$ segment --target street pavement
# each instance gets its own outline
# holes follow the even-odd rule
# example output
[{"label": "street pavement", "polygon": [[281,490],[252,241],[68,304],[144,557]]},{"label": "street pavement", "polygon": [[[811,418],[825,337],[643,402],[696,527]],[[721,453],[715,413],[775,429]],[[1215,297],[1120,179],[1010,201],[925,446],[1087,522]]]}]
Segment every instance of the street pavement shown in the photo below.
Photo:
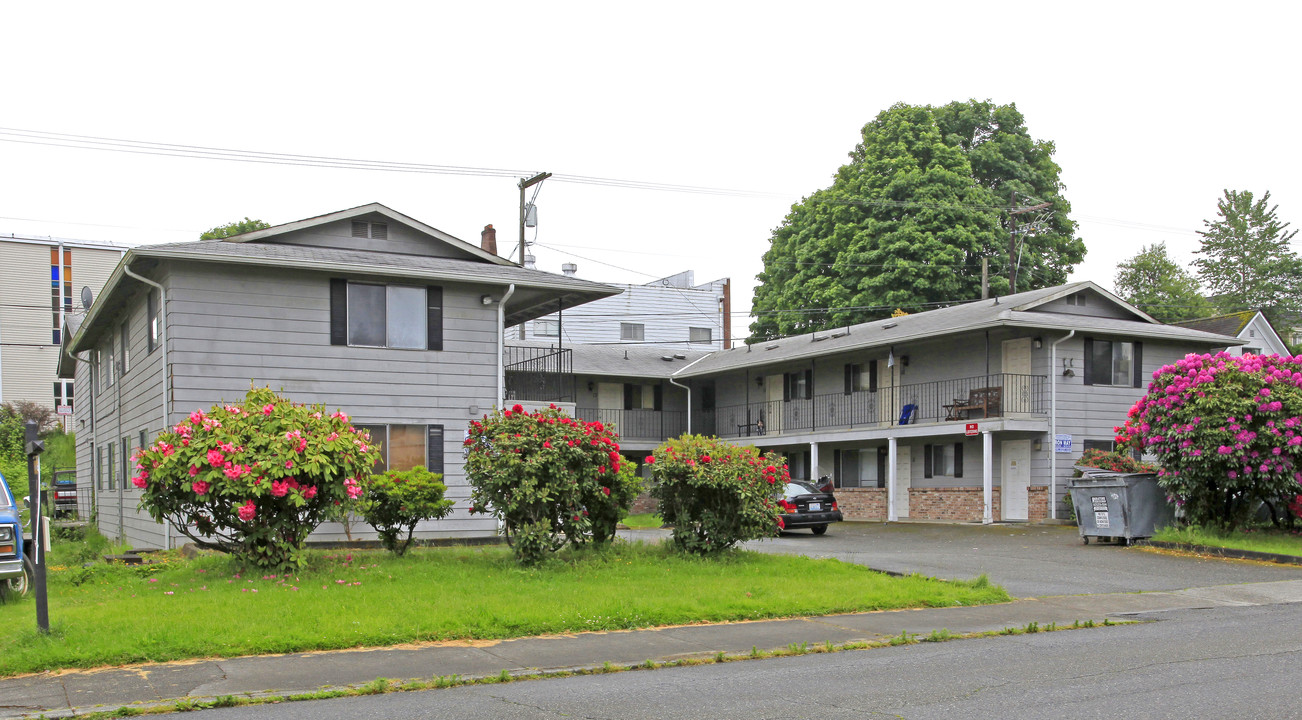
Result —
[{"label": "street pavement", "polygon": [[[1076,621],[1138,618],[1141,614],[1178,610],[1277,605],[1302,602],[1302,567],[1170,556],[1110,545],[1081,545],[1074,528],[1032,525],[1014,526],[842,523],[822,537],[796,532],[750,546],[757,550],[833,557],[894,573],[917,573],[945,578],[970,578],[983,573],[1020,599],[1002,605],[863,613],[820,617],[529,638],[488,642],[448,642],[390,648],[217,659],[32,675],[0,680],[0,718],[70,716],[85,711],[170,704],[179,698],[206,699],[224,695],[249,696],[280,695],[362,685],[379,677],[402,680],[454,675],[472,677],[600,668],[606,663],[626,666],[650,660],[659,663],[789,647],[885,640],[905,632],[926,635],[936,630],[962,635],[1025,627],[1028,623],[1070,625]],[[622,532],[627,539],[653,541],[666,536],[663,531]]]}]

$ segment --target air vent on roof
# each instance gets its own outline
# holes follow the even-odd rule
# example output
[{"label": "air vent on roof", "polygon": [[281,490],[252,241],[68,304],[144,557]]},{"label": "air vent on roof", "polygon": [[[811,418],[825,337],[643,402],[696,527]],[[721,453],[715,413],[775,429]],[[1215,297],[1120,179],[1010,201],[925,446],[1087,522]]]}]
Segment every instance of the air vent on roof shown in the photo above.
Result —
[{"label": "air vent on roof", "polygon": [[893,328],[897,326],[897,322],[889,322],[882,325],[882,329],[889,329]]},{"label": "air vent on roof", "polygon": [[687,357],[683,354],[674,354],[674,358],[679,360],[683,360]]},{"label": "air vent on roof", "polygon": [[777,344],[773,344],[765,347],[766,350],[771,350],[776,349],[780,346]]},{"label": "air vent on roof", "polygon": [[368,238],[368,223],[359,221],[352,221],[352,237],[357,238]]},{"label": "air vent on roof", "polygon": [[662,356],[661,358],[663,361],[672,362],[674,358],[671,356]]},{"label": "air vent on roof", "polygon": [[387,224],[383,223],[371,223],[371,237],[374,239],[387,239]]},{"label": "air vent on roof", "polygon": [[825,340],[830,336],[812,336],[811,339],[812,342],[817,342]]},{"label": "air vent on roof", "polygon": [[844,331],[832,333],[830,337],[835,338],[845,337],[848,333]]},{"label": "air vent on roof", "polygon": [[363,221],[353,221],[352,224],[351,236],[355,238],[387,239],[387,223],[371,223]]}]

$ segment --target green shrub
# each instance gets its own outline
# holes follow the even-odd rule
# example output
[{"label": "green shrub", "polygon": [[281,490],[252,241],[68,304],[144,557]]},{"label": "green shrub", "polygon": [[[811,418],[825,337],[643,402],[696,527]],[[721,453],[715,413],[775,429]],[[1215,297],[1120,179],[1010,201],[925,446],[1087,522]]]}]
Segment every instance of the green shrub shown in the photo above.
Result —
[{"label": "green shrub", "polygon": [[472,488],[471,513],[490,513],[502,521],[506,538],[521,563],[535,563],[569,543],[605,542],[614,537],[614,525],[626,514],[639,486],[631,468],[619,453],[618,435],[603,423],[577,421],[554,406],[531,414],[517,404],[510,410],[498,411],[470,424],[466,472]]},{"label": "green shrub", "polygon": [[141,504],[156,521],[169,522],[198,546],[231,553],[244,562],[264,568],[288,569],[302,566],[305,539],[322,522],[359,497],[379,454],[366,433],[357,431],[343,412],[326,413],[323,406],[297,405],[265,388],[251,388],[241,405],[215,405],[208,414],[197,410],[134,457],[139,473],[132,482],[144,491]]},{"label": "green shrub", "polygon": [[[1159,470],[1155,465],[1134,459],[1129,453],[1114,451],[1105,451],[1092,448],[1085,450],[1076,465],[1119,472],[1134,473],[1155,473]],[[1081,471],[1075,470],[1074,477],[1081,477]]]},{"label": "green shrub", "polygon": [[712,437],[685,435],[663,443],[648,460],[656,483],[650,492],[659,502],[659,515],[673,527],[672,540],[680,549],[701,554],[718,552],[743,541],[775,536],[780,528],[780,513],[774,500],[790,477],[788,468],[775,453],[762,454],[752,446],[736,446]]},{"label": "green shrub", "polygon": [[[404,555],[411,542],[415,526],[424,519],[442,519],[450,513],[455,502],[443,499],[447,487],[441,481],[442,475],[429,472],[423,465],[404,471],[390,470],[384,474],[370,476],[360,508],[365,521],[376,529],[385,548],[399,556]],[[406,537],[401,537],[405,529]]]}]

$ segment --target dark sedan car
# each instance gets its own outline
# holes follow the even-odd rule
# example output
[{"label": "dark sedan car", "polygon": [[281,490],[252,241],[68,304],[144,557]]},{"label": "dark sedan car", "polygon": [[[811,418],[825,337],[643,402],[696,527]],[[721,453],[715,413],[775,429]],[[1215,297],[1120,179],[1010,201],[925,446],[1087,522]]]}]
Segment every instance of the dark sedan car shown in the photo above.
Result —
[{"label": "dark sedan car", "polygon": [[825,491],[805,481],[793,480],[785,485],[783,495],[777,502],[784,513],[780,516],[785,530],[800,528],[810,528],[816,536],[826,533],[829,523],[842,521],[843,517],[837,506],[834,496],[830,490]]}]

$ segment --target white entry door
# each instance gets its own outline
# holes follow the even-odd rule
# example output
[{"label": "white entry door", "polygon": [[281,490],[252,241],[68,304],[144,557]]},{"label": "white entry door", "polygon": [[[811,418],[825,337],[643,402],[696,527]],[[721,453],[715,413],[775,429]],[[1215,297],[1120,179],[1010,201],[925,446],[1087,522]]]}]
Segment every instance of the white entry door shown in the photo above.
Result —
[{"label": "white entry door", "polygon": [[895,389],[895,368],[887,365],[893,360],[889,356],[881,358],[878,362],[878,390],[876,398],[878,417],[879,423],[890,424],[894,422],[900,411],[898,400],[898,394]]},{"label": "white entry door", "polygon": [[769,375],[765,378],[766,388],[766,400],[764,410],[765,434],[782,433],[782,424],[784,396],[784,375]]},{"label": "white entry door", "polygon": [[1005,441],[1001,442],[1001,520],[1029,520],[1029,492],[1031,449],[1031,440],[1023,440]]},{"label": "white entry door", "polygon": [[1031,374],[1031,360],[1032,338],[1018,338],[1017,339],[1007,340],[1002,343],[1002,373],[1025,375]]},{"label": "white entry door", "polygon": [[[598,408],[602,410],[618,411],[624,409],[624,389],[622,383],[616,383],[600,382],[598,385]],[[606,417],[601,419],[606,422]]]},{"label": "white entry door", "polygon": [[1006,374],[1003,379],[1000,415],[1005,415],[1030,412],[1032,407],[1031,386],[1031,364],[1032,338],[1019,338],[1002,342],[1002,372]]},{"label": "white entry door", "polygon": [[894,501],[895,514],[899,518],[909,518],[909,490],[911,486],[911,447],[900,444],[897,448],[896,475],[896,489]]}]

